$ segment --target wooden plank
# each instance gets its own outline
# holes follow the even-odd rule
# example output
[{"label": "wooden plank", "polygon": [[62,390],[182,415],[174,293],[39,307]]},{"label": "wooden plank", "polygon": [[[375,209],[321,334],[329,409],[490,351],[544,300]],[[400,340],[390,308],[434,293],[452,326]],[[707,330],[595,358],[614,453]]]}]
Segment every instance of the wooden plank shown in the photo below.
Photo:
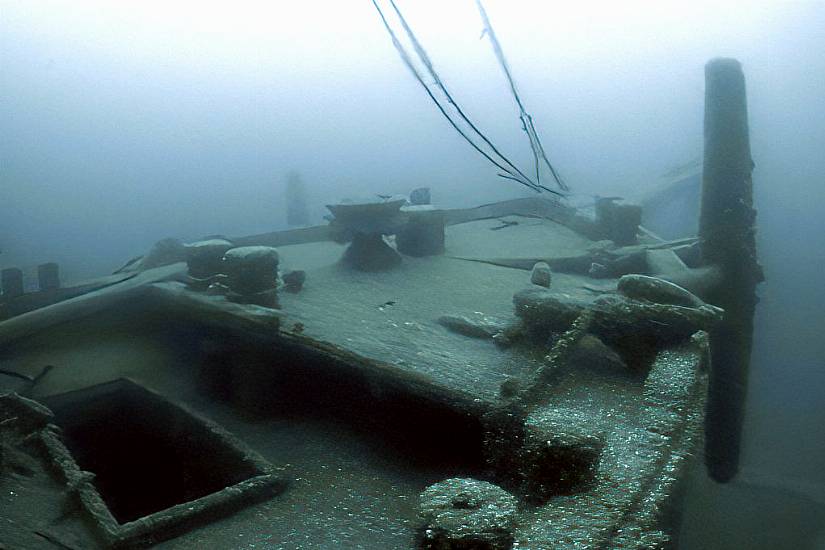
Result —
[{"label": "wooden plank", "polygon": [[[576,209],[559,202],[536,197],[521,198],[497,202],[470,208],[432,210],[443,214],[447,225],[453,225],[483,219],[495,218],[510,215],[517,215],[549,219],[563,224],[592,238],[593,228],[587,227],[586,218],[578,214]],[[273,232],[235,238],[231,240],[238,246],[262,245],[274,247],[333,240],[334,229],[329,225],[311,227]]]},{"label": "wooden plank", "polygon": [[12,317],[38,309],[98,290],[124,281],[134,276],[136,273],[121,273],[92,280],[70,287],[56,288],[43,291],[27,293],[8,300],[0,306],[0,319]]},{"label": "wooden plank", "polygon": [[302,244],[332,240],[332,228],[328,225],[322,225],[260,234],[235,238],[231,241],[237,246],[252,246],[256,245],[273,247]]},{"label": "wooden plank", "polygon": [[123,281],[86,294],[20,315],[4,321],[0,322],[0,350],[9,344],[26,336],[33,335],[57,325],[73,321],[105,310],[122,303],[140,298],[145,295],[151,283],[177,279],[185,275],[186,267],[183,262],[146,271],[130,277]]}]

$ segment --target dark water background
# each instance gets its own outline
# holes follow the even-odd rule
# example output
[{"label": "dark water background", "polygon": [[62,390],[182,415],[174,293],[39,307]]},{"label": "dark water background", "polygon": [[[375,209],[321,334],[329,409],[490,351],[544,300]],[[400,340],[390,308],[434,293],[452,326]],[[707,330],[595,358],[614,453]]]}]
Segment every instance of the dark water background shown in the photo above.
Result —
[{"label": "dark water background", "polygon": [[[59,261],[67,281],[105,274],[165,236],[193,239],[208,234],[240,235],[285,227],[285,210],[280,202],[287,171],[298,170],[309,186],[313,220],[320,222],[325,203],[344,197],[400,193],[422,185],[432,186],[436,202],[453,207],[522,195],[520,188],[503,181],[449,129],[398,59],[369,2],[273,3],[176,3],[36,2],[0,0],[0,267]],[[488,1],[487,6],[529,109],[534,115],[551,158],[581,198],[592,192],[638,197],[661,182],[657,177],[671,166],[702,156],[703,63],[718,54],[742,60],[748,86],[760,252],[767,278],[758,312],[741,481],[725,489],[698,481],[686,524],[694,536],[683,537],[690,547],[775,547],[777,541],[823,548],[825,494],[825,174],[825,6],[820,2],[783,2],[620,5],[585,4],[562,8],[553,3]],[[401,3],[455,95],[514,158],[529,166],[529,154],[510,98],[471,1]]]}]

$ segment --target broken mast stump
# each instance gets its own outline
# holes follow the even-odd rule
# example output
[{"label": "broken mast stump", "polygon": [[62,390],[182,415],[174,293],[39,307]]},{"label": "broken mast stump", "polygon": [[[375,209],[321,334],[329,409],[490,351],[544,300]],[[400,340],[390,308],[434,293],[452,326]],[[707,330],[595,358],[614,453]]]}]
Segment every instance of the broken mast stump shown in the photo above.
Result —
[{"label": "broken mast stump", "polygon": [[38,265],[38,286],[40,291],[46,291],[60,288],[59,265],[53,262]]},{"label": "broken mast stump", "polygon": [[2,297],[5,299],[10,299],[24,294],[23,274],[21,269],[17,268],[5,268],[0,273],[0,284],[2,287]]},{"label": "broken mast stump", "polygon": [[306,196],[306,187],[300,176],[297,172],[290,172],[287,176],[287,180],[285,192],[285,197],[287,224],[291,227],[299,227],[308,226],[310,222]]},{"label": "broken mast stump", "polygon": [[752,206],[752,170],[754,165],[750,153],[745,82],[741,64],[735,59],[720,58],[709,61],[705,68],[704,160],[699,231],[702,259],[705,264],[719,267],[723,282],[709,293],[708,301],[726,310],[724,320],[710,332],[711,368],[706,423],[706,463],[710,477],[720,482],[730,481],[737,474],[753,331],[753,319],[757,300],[756,285],[763,280],[761,268],[757,262],[755,239],[755,211]]}]

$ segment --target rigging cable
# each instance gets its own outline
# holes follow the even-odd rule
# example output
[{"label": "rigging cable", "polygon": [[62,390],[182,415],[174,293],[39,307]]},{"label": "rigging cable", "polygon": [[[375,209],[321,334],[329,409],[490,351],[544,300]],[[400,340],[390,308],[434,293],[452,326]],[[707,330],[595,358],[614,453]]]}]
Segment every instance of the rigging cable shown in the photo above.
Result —
[{"label": "rigging cable", "polygon": [[[424,76],[416,66],[411,55],[401,43],[388,21],[377,0],[371,0],[382,21],[382,22],[402,60],[442,114],[459,134],[477,151],[503,172],[496,175],[503,178],[515,181],[530,188],[536,192],[547,191],[559,196],[564,196],[560,192],[547,188],[538,181],[534,182],[520,170],[505,156],[494,145],[465,114],[449,92],[434,67],[429,57],[404,17],[394,0],[388,0],[399,19],[403,28],[414,48],[417,56],[441,93],[452,107],[462,122],[469,127],[469,130],[462,129],[458,121],[448,112],[449,106],[444,105],[425,81]],[[476,135],[491,151],[485,151],[468,133]],[[539,153],[533,148],[534,158],[538,164]],[[528,119],[529,126],[535,132],[530,119]],[[565,190],[565,186],[559,185]],[[523,125],[527,126],[522,119]],[[531,148],[533,143],[531,138]]]},{"label": "rigging cable", "polygon": [[[455,109],[460,118],[465,121],[470,128],[490,147],[492,151],[508,165],[519,176],[525,180],[530,181],[528,177],[522,172],[499,151],[493,144],[475,125],[465,114],[449,92],[440,77],[435,70],[431,60],[413,32],[394,0],[389,0],[401,23],[417,54],[433,79],[436,85],[443,93],[448,101]],[[508,171],[511,176],[515,175]]]},{"label": "rigging cable", "polygon": [[496,56],[508,81],[510,89],[519,109],[523,129],[528,136],[536,165],[536,178],[540,185],[540,178],[539,159],[541,159],[548,168],[557,184],[563,191],[569,191],[569,188],[559,175],[548,159],[533,122],[532,116],[527,112],[519,95],[503,51],[481,0],[475,0],[487,33],[489,37]]}]

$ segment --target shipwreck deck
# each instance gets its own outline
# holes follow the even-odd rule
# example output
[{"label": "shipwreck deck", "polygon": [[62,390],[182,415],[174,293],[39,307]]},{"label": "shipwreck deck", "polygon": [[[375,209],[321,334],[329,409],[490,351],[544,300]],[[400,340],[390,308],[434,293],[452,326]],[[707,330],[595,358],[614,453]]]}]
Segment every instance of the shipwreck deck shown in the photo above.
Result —
[{"label": "shipwreck deck", "polygon": [[[461,317],[476,323],[505,327],[514,322],[513,293],[530,286],[530,271],[497,265],[500,259],[532,260],[571,257],[586,251],[594,242],[559,223],[545,218],[511,215],[448,225],[445,255],[420,258],[405,257],[399,269],[378,273],[353,272],[337,264],[344,247],[329,241],[280,246],[281,268],[306,270],[307,282],[299,293],[280,292],[280,311],[228,303],[223,297],[192,293],[177,279],[186,272],[183,263],[147,271],[112,286],[0,323],[0,356],[5,368],[33,376],[47,363],[57,367],[33,389],[35,399],[128,377],[220,424],[276,467],[289,483],[284,493],[160,544],[164,548],[398,548],[413,547],[417,534],[416,495],[428,485],[451,475],[485,476],[471,432],[475,422],[501,404],[501,383],[513,380],[524,384],[545,364],[544,353],[524,346],[499,346],[491,338],[472,338],[449,329],[437,321],[443,316]],[[700,353],[689,347],[661,355],[647,375],[619,375],[575,368],[557,379],[527,420],[541,429],[567,417],[588,425],[606,442],[596,481],[585,490],[556,496],[538,505],[521,505],[515,540],[524,548],[631,546],[664,540],[662,507],[675,492],[675,483],[696,440],[705,393]],[[61,491],[46,477],[31,491],[18,479],[15,490],[31,502],[49,502],[40,516],[22,512],[16,519],[20,541],[43,541],[30,533],[45,530],[79,548],[97,544],[79,514],[60,515]],[[552,290],[586,304],[615,289],[616,279],[553,273]],[[305,384],[308,389],[285,408],[249,407],[237,401],[261,401],[282,370],[294,379],[287,392]],[[371,411],[396,423],[397,430],[365,430],[358,420]],[[409,418],[390,404],[400,396],[409,399]],[[13,380],[0,378],[1,389],[20,388]],[[40,328],[35,334],[19,333],[28,322]],[[216,392],[237,392],[241,397],[215,399]],[[69,315],[85,302],[82,317]]]}]

